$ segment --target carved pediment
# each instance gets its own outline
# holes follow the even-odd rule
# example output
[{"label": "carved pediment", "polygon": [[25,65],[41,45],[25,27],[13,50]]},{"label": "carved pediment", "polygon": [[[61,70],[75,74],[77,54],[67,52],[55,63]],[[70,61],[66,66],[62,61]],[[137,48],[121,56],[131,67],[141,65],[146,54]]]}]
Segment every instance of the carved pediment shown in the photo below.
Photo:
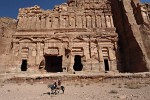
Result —
[{"label": "carved pediment", "polygon": [[78,38],[73,39],[73,41],[78,42],[82,42],[86,41],[82,38],[76,37]]},{"label": "carved pediment", "polygon": [[32,42],[34,41],[30,38],[22,38],[18,41],[21,42]]},{"label": "carved pediment", "polygon": [[45,40],[45,42],[62,42],[62,40],[58,38],[53,38]]}]

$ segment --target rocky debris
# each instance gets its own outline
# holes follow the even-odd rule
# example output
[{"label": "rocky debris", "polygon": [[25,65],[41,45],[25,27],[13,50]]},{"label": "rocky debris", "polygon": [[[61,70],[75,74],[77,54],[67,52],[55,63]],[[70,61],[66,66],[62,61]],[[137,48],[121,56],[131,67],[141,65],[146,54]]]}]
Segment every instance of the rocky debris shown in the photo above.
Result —
[{"label": "rocky debris", "polygon": [[16,30],[17,20],[15,19],[4,17],[2,18],[0,18],[0,38],[4,37],[7,38],[12,38],[12,36],[15,32]]},{"label": "rocky debris", "polygon": [[128,97],[125,95],[121,95],[117,97],[120,99],[126,99]]}]

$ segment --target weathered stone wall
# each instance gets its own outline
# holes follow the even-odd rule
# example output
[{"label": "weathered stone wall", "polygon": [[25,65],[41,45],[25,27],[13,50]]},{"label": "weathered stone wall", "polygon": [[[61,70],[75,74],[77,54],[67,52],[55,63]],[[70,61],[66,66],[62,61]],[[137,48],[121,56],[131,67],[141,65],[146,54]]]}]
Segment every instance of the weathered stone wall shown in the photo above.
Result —
[{"label": "weathered stone wall", "polygon": [[12,35],[15,33],[17,24],[17,20],[9,18],[0,18],[0,72],[8,71],[8,68],[11,63],[10,60],[11,62],[11,52],[12,44],[11,46],[12,40]]}]

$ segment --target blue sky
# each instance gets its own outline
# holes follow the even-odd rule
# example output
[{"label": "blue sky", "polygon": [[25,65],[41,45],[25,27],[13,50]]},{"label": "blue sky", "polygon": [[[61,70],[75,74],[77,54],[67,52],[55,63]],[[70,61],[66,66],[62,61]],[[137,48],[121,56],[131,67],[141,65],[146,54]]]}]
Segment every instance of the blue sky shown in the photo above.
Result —
[{"label": "blue sky", "polygon": [[[53,5],[57,5],[65,2],[68,0],[0,0],[0,17],[7,17],[16,18],[18,13],[18,9],[20,8],[29,7],[36,5],[42,6],[40,7],[43,9],[51,9],[55,6]],[[150,2],[150,0],[141,0],[145,2]]]},{"label": "blue sky", "polygon": [[0,17],[7,17],[16,18],[18,14],[18,10],[19,8],[30,7],[36,5],[42,6],[40,7],[43,9],[52,9],[54,6],[55,5],[61,4],[67,1],[65,0],[0,0]]}]

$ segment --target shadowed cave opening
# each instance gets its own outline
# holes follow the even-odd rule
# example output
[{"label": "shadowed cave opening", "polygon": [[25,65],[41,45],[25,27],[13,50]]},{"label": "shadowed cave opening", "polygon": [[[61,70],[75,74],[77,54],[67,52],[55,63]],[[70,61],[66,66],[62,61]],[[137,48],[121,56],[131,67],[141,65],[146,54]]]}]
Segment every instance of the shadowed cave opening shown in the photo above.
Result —
[{"label": "shadowed cave opening", "polygon": [[76,55],[74,59],[74,66],[73,67],[75,71],[82,71],[83,67],[82,63],[81,62],[81,56],[77,55]]},{"label": "shadowed cave opening", "polygon": [[45,70],[48,72],[62,72],[62,56],[45,56],[45,63],[46,61],[45,66]]},{"label": "shadowed cave opening", "polygon": [[109,71],[109,66],[108,59],[104,59],[105,71]]},{"label": "shadowed cave opening", "polygon": [[22,60],[21,69],[21,71],[27,71],[27,60]]}]

